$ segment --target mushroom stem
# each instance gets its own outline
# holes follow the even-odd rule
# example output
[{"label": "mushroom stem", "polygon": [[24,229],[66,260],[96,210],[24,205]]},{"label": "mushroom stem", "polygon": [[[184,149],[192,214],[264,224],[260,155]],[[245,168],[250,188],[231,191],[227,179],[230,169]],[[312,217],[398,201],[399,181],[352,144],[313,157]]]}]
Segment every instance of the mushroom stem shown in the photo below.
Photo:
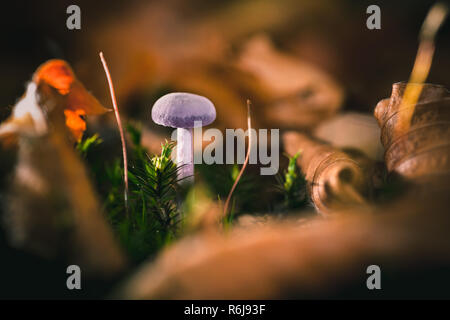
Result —
[{"label": "mushroom stem", "polygon": [[193,145],[193,128],[177,128],[177,165],[179,169],[178,174],[178,179],[183,179],[180,183],[193,183],[194,181]]}]

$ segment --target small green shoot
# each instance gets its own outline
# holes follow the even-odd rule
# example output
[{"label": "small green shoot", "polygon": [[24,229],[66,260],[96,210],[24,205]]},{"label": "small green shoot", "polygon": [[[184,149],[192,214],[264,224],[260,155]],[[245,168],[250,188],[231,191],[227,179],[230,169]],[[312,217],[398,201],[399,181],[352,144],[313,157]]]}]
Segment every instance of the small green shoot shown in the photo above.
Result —
[{"label": "small green shoot", "polygon": [[99,136],[98,134],[95,134],[82,140],[76,144],[76,149],[83,158],[86,158],[88,152],[91,148],[92,147],[101,144],[103,141]]},{"label": "small green shoot", "polygon": [[278,184],[277,189],[281,191],[284,195],[284,205],[288,210],[297,209],[303,206],[307,203],[306,190],[306,182],[305,178],[299,169],[296,162],[301,153],[299,150],[294,156],[290,157],[288,155],[289,161],[288,168],[284,172],[283,176],[277,175]]}]

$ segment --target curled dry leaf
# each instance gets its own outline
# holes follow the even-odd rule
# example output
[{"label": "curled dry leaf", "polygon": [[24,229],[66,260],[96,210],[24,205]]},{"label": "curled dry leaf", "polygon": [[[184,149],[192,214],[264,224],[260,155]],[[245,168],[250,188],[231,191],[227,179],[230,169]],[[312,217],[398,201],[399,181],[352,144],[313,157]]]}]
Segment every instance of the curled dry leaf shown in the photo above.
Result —
[{"label": "curled dry leaf", "polygon": [[[49,60],[43,64],[38,68],[33,76],[33,81],[38,87],[39,92],[43,96],[47,96],[55,94],[55,90],[49,90],[49,88],[55,89],[58,94],[65,98],[63,102],[59,107],[63,108],[67,126],[70,130],[75,140],[79,142],[86,128],[84,117],[90,115],[98,115],[110,111],[102,106],[96,98],[89,93],[81,82],[76,77],[68,63],[62,60]],[[48,99],[51,97],[42,97]]]},{"label": "curled dry leaf", "polygon": [[0,126],[0,132],[12,131],[17,135],[18,147],[17,164],[5,200],[5,212],[4,216],[6,231],[13,245],[30,251],[45,257],[60,258],[80,266],[85,273],[109,276],[122,270],[125,265],[125,258],[117,244],[109,227],[102,214],[101,208],[83,164],[74,150],[71,137],[74,133],[73,128],[67,125],[67,110],[79,114],[80,110],[88,114],[102,111],[101,107],[74,78],[73,73],[66,63],[61,61],[50,61],[43,65],[36,73],[32,82],[28,84],[26,95],[15,106],[11,119]]},{"label": "curled dry leaf", "polygon": [[319,212],[323,214],[329,214],[339,209],[362,205],[366,204],[370,186],[370,170],[373,163],[362,154],[349,154],[324,143],[297,132],[286,132],[283,136],[283,142],[286,152],[292,156],[301,149],[301,155],[297,161],[305,175],[307,182],[308,189],[311,199]]},{"label": "curled dry leaf", "polygon": [[253,75],[260,87],[258,94],[268,101],[264,111],[265,117],[271,124],[285,128],[310,128],[327,118],[336,113],[341,106],[343,99],[343,90],[331,77],[311,64],[277,50],[266,36],[258,36],[249,40],[244,47],[236,63],[238,69]]},{"label": "curled dry leaf", "polygon": [[431,84],[424,84],[421,95],[415,108],[408,131],[404,133],[397,129],[400,125],[400,106],[407,83],[394,83],[391,98],[380,101],[376,107],[374,112],[381,129],[381,141],[385,149],[385,160],[388,171],[397,173],[407,178],[417,178],[423,176],[450,173],[450,92],[443,86]]}]

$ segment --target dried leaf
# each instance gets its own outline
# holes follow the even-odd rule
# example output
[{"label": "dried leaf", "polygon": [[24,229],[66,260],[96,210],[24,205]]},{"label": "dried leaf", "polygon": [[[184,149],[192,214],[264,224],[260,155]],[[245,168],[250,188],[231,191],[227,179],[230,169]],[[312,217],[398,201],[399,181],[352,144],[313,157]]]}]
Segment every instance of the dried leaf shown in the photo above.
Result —
[{"label": "dried leaf", "polygon": [[283,135],[283,142],[286,151],[289,155],[293,155],[300,150],[303,151],[297,161],[305,175],[310,196],[318,211],[323,214],[329,214],[339,209],[365,205],[367,202],[367,198],[370,185],[370,173],[371,161],[361,154],[357,155],[351,155],[324,143],[318,141],[296,132],[288,132]]},{"label": "dried leaf", "polygon": [[275,48],[267,37],[263,36],[251,38],[245,45],[237,62],[237,67],[242,70],[253,75],[260,86],[259,95],[264,97],[269,102],[264,111],[266,119],[272,124],[284,128],[312,127],[335,113],[341,106],[343,98],[343,90],[330,76],[313,65],[297,58],[281,52]]},{"label": "dried leaf", "polygon": [[385,160],[388,171],[397,173],[405,177],[414,178],[427,175],[446,174],[450,173],[450,93],[445,87],[432,84],[424,84],[421,95],[411,119],[411,123],[406,134],[397,129],[400,124],[401,102],[406,87],[406,83],[395,83],[390,99],[385,99],[379,102],[374,112],[381,129],[381,141],[385,149]]},{"label": "dried leaf", "polygon": [[18,160],[6,197],[5,220],[6,230],[13,245],[45,257],[60,258],[79,265],[85,273],[103,276],[110,276],[122,270],[125,265],[125,258],[115,240],[110,227],[103,217],[100,205],[83,164],[79,158],[68,135],[76,134],[81,135],[85,128],[85,122],[79,116],[86,114],[93,114],[99,111],[96,101],[76,80],[67,64],[60,61],[46,63],[39,69],[34,78],[37,82],[30,82],[27,87],[27,93],[14,108],[12,116],[9,120],[0,126],[0,136],[4,133],[12,132],[17,135],[18,145]]},{"label": "dried leaf", "polygon": [[66,118],[66,124],[71,131],[76,141],[80,141],[83,133],[86,128],[85,121],[83,117],[87,115],[98,115],[110,111],[102,106],[97,99],[88,92],[80,81],[76,77],[70,66],[64,60],[49,60],[39,67],[33,76],[33,82],[37,84],[38,88],[39,94],[45,96],[41,98],[45,100],[49,99],[51,95],[55,94],[55,91],[49,90],[49,87],[56,89],[57,93],[64,97],[64,114]]},{"label": "dried leaf", "polygon": [[[144,264],[141,269],[123,284],[115,294],[121,298],[134,299],[253,299],[322,298],[365,297],[368,293],[364,276],[368,265],[375,264],[382,266],[382,286],[390,289],[386,294],[393,292],[404,297],[429,297],[431,287],[442,295],[448,297],[448,276],[442,276],[450,266],[450,243],[447,238],[450,220],[446,211],[449,202],[447,192],[450,182],[446,181],[447,190],[430,188],[419,197],[413,192],[397,203],[375,210],[366,208],[349,212],[327,219],[313,219],[307,224],[297,225],[291,221],[279,223],[269,222],[251,227],[235,228],[228,234],[201,233],[184,239],[163,251],[157,258]],[[415,285],[405,286],[405,278]],[[418,278],[423,279],[420,283],[414,282]],[[436,275],[433,270],[442,271]],[[431,285],[424,289],[423,284]]]}]

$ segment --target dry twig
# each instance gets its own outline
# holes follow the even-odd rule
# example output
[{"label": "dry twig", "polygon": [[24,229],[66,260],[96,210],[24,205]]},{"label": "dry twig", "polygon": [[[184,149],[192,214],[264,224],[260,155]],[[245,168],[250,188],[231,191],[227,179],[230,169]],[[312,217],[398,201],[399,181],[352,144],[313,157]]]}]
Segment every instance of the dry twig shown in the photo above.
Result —
[{"label": "dry twig", "polygon": [[102,52],[100,52],[99,55],[105,71],[108,82],[110,92],[113,106],[120,134],[123,155],[124,171],[124,185],[125,183],[124,198],[127,217],[128,215],[128,169],[127,171],[128,165],[125,137],[119,113],[111,77],[108,66]]},{"label": "dry twig", "polygon": [[226,217],[231,197],[240,179],[248,163],[251,150],[252,139],[251,138],[251,115],[250,110],[251,102],[248,98],[247,103],[247,112],[248,134],[248,147],[246,157],[242,167],[232,187],[225,203],[223,212],[223,216]]}]

